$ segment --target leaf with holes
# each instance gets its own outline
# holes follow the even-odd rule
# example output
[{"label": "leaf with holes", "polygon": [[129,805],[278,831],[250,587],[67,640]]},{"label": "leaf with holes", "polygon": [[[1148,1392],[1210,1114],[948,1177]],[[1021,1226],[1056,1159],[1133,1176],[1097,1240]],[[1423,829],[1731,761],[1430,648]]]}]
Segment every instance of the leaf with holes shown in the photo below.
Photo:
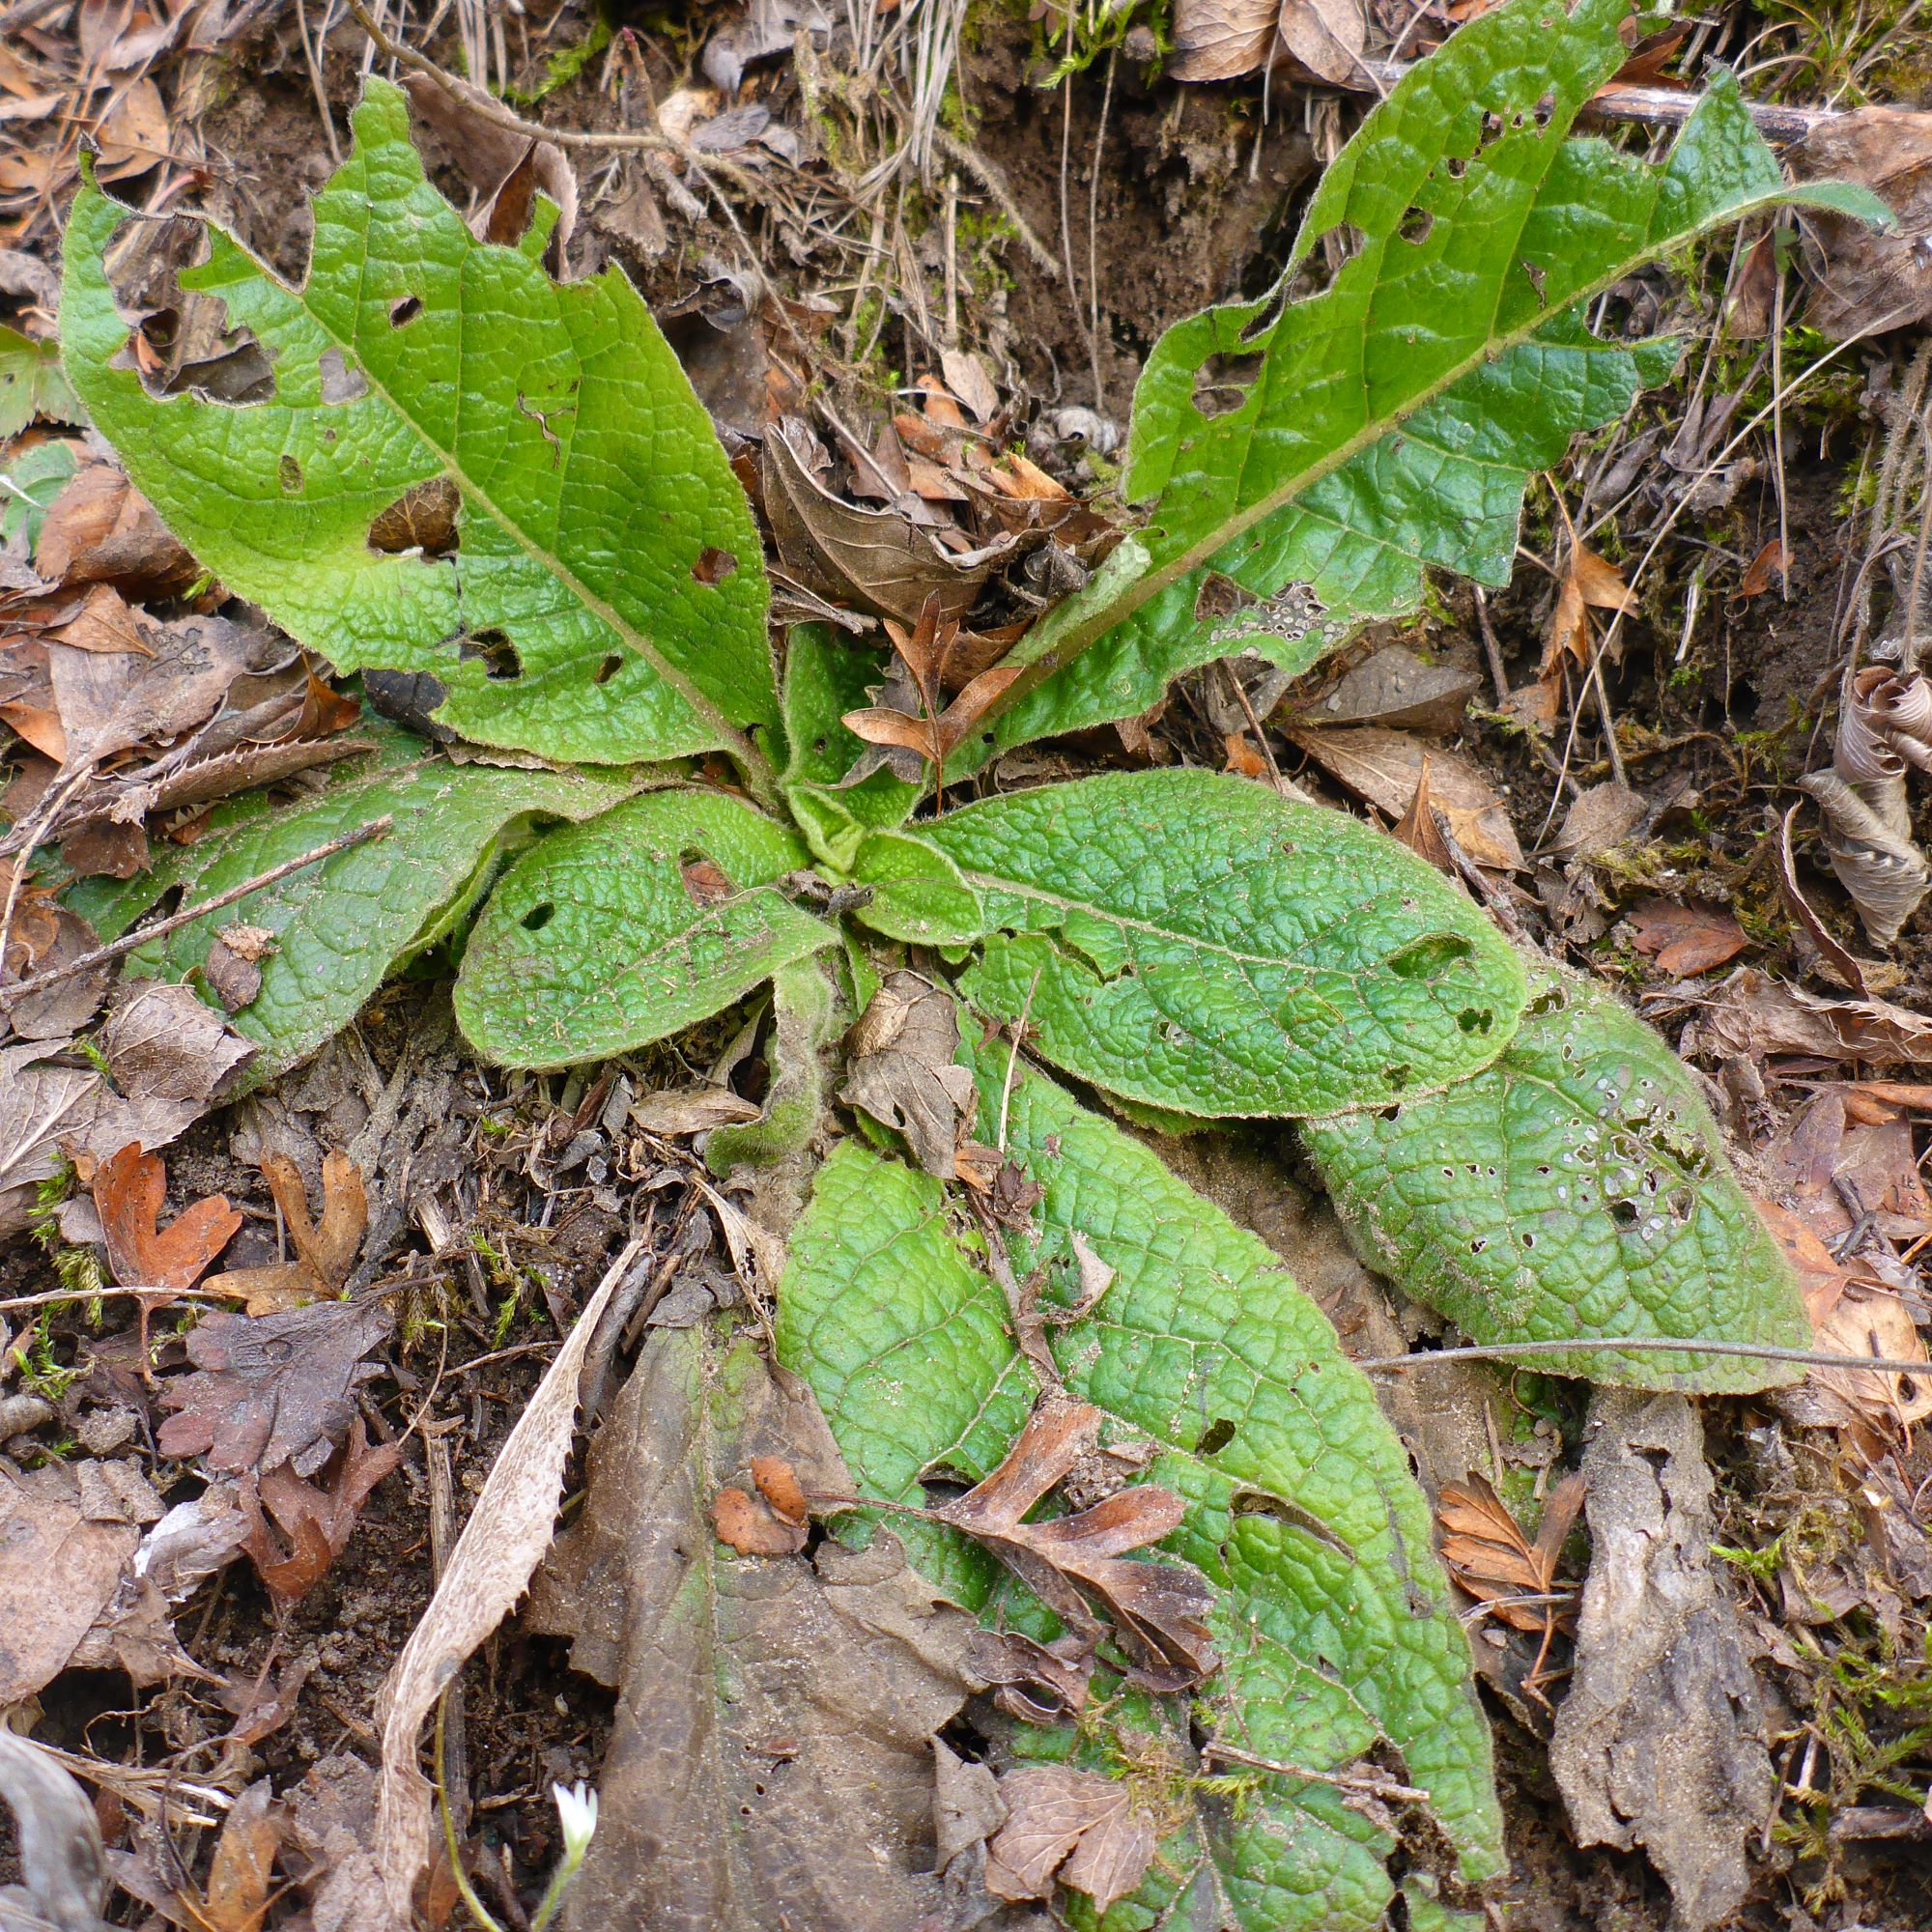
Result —
[{"label": "leaf with holes", "polygon": [[[1467,1681],[1468,1650],[1432,1549],[1430,1513],[1366,1380],[1347,1362],[1326,1321],[1267,1249],[1169,1174],[1152,1153],[1043,1078],[1022,1074],[1009,1096],[1008,1151],[1043,1192],[1031,1232],[1008,1235],[1013,1275],[1039,1280],[1053,1353],[1073,1398],[1102,1411],[1101,1456],[1184,1499],[1181,1526],[1155,1548],[1195,1566],[1210,1584],[1209,1634],[1224,1667],[1170,1708],[1167,1746],[1185,1754],[1188,1724],[1253,1756],[1334,1775],[1378,1746],[1393,1749],[1423,1789],[1462,1880],[1481,1883],[1503,1863],[1486,1728]],[[962,1238],[939,1181],[848,1143],[822,1168],[779,1293],[779,1356],[812,1384],[862,1495],[918,1503],[930,1472],[981,1482],[999,1466],[1035,1406],[1036,1378],[1009,1333],[1009,1308],[975,1241]],[[1123,1924],[1216,1922],[1208,1902],[1224,1899],[1242,1932],[1365,1932],[1383,1923],[1393,1836],[1328,1784],[1259,1771],[1236,1797],[1206,1792],[1180,1772],[1160,1794],[1165,1839]],[[952,1531],[892,1517],[916,1562],[988,1622],[1050,1636],[1026,1592]],[[979,1065],[982,1136],[996,1133],[1009,1053],[995,1041]],[[1069,1321],[1091,1268],[1082,1250],[1115,1274],[1095,1307]]]},{"label": "leaf with holes", "polygon": [[[1559,459],[1573,434],[1615,419],[1675,362],[1674,344],[1598,338],[1585,326],[1582,306],[1646,262],[1754,211],[1793,201],[1885,223],[1889,213],[1865,189],[1814,183],[1792,189],[1752,124],[1734,78],[1721,68],[1662,165],[1569,133],[1579,111],[1628,56],[1618,33],[1629,0],[1511,0],[1463,27],[1368,116],[1314,193],[1280,286],[1262,299],[1210,309],[1168,329],[1143,369],[1134,399],[1124,493],[1150,509],[1145,564],[1101,575],[1027,638],[1006,662],[1028,667],[997,734],[1000,746],[1145,711],[1176,674],[1244,644],[1300,671],[1363,620],[1414,609],[1429,565],[1506,583],[1526,475]],[[1317,294],[1285,294],[1323,257],[1334,271]]]},{"label": "leaf with holes", "polygon": [[1035,1045],[1065,1069],[1129,1099],[1200,1116],[1307,1115],[1433,1090],[1489,1065],[1514,1030],[1523,998],[1522,969],[1512,950],[1464,895],[1398,843],[1332,810],[1286,801],[1255,784],[1200,771],[1109,775],[985,800],[922,829],[983,902],[995,933],[962,985],[970,1002],[1004,1022],[1029,1011]]},{"label": "leaf with holes", "polygon": [[467,949],[455,994],[458,1021],[478,1050],[502,1064],[532,1067],[559,1066],[626,1051],[714,1014],[782,968],[837,942],[835,929],[793,905],[772,883],[806,864],[807,850],[796,835],[727,793],[678,789],[645,794],[595,820],[551,836],[509,869],[483,914]]},{"label": "leaf with holes", "polygon": [[1577,1350],[1538,1361],[1539,1368],[1616,1384],[1710,1392],[1752,1390],[1796,1379],[1802,1372],[1775,1362],[1665,1351],[1627,1354],[1582,1347],[1592,1336],[1706,1337],[1789,1348],[1811,1347],[1809,1325],[1792,1270],[1736,1180],[1691,1074],[1659,1037],[1607,994],[1571,974],[1538,968],[1520,1031],[1491,1069],[1438,1095],[1305,1124],[1302,1133],[1360,1253],[1409,1294],[1447,1315],[1479,1343],[1577,1340]]},{"label": "leaf with holes", "polygon": [[344,670],[369,667],[430,673],[448,689],[439,719],[469,738],[568,759],[617,764],[718,748],[755,764],[746,733],[776,726],[760,539],[707,416],[637,292],[619,270],[559,287],[540,264],[555,212],[548,205],[519,247],[479,242],[421,171],[401,91],[371,77],[354,118],[355,150],[313,203],[314,242],[306,280],[293,288],[219,228],[209,227],[210,260],[181,276],[183,287],[225,302],[230,327],[250,330],[273,367],[272,394],[242,405],[151,393],[137,369],[102,260],[128,214],[85,180],[68,220],[61,329],[69,379],[169,527],[225,582]]},{"label": "leaf with holes", "polygon": [[85,880],[70,898],[104,938],[116,938],[166,894],[179,890],[189,906],[389,813],[395,828],[288,876],[134,952],[128,966],[133,976],[187,980],[203,972],[216,929],[240,923],[270,933],[277,944],[261,958],[261,991],[230,1023],[264,1049],[246,1076],[251,1085],[285,1069],[348,1024],[389,971],[467,916],[503,850],[516,846],[535,821],[581,818],[607,810],[626,788],[581,774],[450,765],[410,735],[382,728],[369,733],[377,748],[374,760],[344,763],[321,793],[281,808],[257,792],[215,809],[202,837],[130,881]]}]

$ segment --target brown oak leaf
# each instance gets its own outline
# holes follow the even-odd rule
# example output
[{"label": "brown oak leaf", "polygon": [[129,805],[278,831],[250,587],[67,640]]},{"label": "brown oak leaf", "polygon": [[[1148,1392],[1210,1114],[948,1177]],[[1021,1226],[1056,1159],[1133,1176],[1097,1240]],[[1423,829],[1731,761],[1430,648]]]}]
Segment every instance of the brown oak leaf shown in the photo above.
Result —
[{"label": "brown oak leaf", "polygon": [[1069,1889],[1092,1895],[1097,1915],[1136,1889],[1148,1869],[1155,1848],[1154,1821],[1124,1783],[1101,1774],[1063,1765],[1028,1766],[1006,1774],[999,1781],[999,1797],[1007,1806],[1008,1818],[990,1841],[984,1876],[987,1890],[996,1897],[1014,1901],[1048,1897],[1056,1877]]}]

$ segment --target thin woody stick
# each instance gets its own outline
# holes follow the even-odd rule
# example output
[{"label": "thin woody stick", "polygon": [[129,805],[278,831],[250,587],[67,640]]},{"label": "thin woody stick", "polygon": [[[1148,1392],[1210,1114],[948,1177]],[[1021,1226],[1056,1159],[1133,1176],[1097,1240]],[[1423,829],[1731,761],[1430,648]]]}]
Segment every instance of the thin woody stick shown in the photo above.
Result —
[{"label": "thin woody stick", "polygon": [[210,913],[217,911],[301,869],[393,830],[394,818],[386,813],[329,841],[155,923],[126,933],[122,937],[15,985],[0,989],[0,1009],[11,1008],[16,1002],[93,968],[117,959]]}]

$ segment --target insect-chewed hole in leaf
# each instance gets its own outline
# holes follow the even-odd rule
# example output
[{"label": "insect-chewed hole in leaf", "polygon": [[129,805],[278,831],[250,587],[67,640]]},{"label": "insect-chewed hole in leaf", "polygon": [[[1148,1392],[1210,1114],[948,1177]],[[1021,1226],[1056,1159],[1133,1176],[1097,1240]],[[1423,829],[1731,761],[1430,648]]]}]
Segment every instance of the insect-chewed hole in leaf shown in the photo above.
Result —
[{"label": "insect-chewed hole in leaf", "polygon": [[1196,599],[1194,615],[1197,622],[1211,622],[1225,619],[1257,604],[1261,600],[1232,578],[1211,570],[1205,573]]},{"label": "insect-chewed hole in leaf", "polygon": [[428,557],[442,558],[456,554],[460,544],[458,518],[462,496],[454,480],[446,476],[434,476],[413,485],[373,519],[368,535],[369,548],[382,554],[396,554],[417,552]]},{"label": "insect-chewed hole in leaf", "polygon": [[1481,1034],[1486,1035],[1491,1031],[1493,1023],[1493,1012],[1488,1009],[1466,1008],[1458,1014],[1458,1028],[1465,1035]]},{"label": "insect-chewed hole in leaf", "polygon": [[1245,403],[1265,359],[1259,352],[1241,355],[1216,354],[1208,356],[1195,371],[1193,398],[1195,408],[1203,416],[1210,418],[1233,412]]},{"label": "insect-chewed hole in leaf", "polygon": [[522,917],[520,923],[524,929],[533,932],[540,931],[552,922],[556,910],[554,903],[550,901],[541,901],[528,909]]},{"label": "insect-chewed hole in leaf", "polygon": [[1634,1202],[1619,1200],[1609,1204],[1610,1218],[1620,1230],[1630,1230],[1636,1226],[1640,1217],[1640,1210]]},{"label": "insect-chewed hole in leaf", "polygon": [[149,312],[109,364],[116,369],[136,369],[144,388],[155,397],[174,397],[187,392],[206,402],[241,406],[272,400],[277,388],[271,356],[248,327],[226,328],[227,309],[218,298],[198,295],[181,297],[181,306],[165,306]]},{"label": "insect-chewed hole in leaf", "polygon": [[1394,1091],[1401,1092],[1409,1084],[1412,1077],[1412,1070],[1408,1065],[1398,1063],[1385,1065],[1381,1070],[1384,1083]]},{"label": "insect-chewed hole in leaf", "polygon": [[715,862],[694,849],[680,855],[680,871],[686,891],[693,903],[701,908],[712,906],[734,895],[736,889],[724,871]]},{"label": "insect-chewed hole in leaf", "polygon": [[1436,980],[1456,963],[1468,959],[1473,952],[1472,942],[1463,935],[1451,933],[1427,934],[1403,947],[1389,956],[1386,966],[1393,975],[1406,980]]},{"label": "insect-chewed hole in leaf", "polygon": [[1556,102],[1554,89],[1548,89],[1535,104],[1532,110],[1532,117],[1538,128],[1547,128],[1554,117]]},{"label": "insect-chewed hole in leaf", "polygon": [[620,653],[611,653],[604,658],[593,674],[593,682],[600,685],[608,683],[623,666],[624,660]]},{"label": "insect-chewed hole in leaf", "polygon": [[490,680],[503,682],[514,681],[522,676],[524,668],[517,648],[504,632],[490,628],[464,638],[460,646],[460,657],[465,661],[482,661]]},{"label": "insect-chewed hole in leaf", "polygon": [[1399,226],[1399,234],[1404,241],[1418,245],[1427,240],[1435,224],[1435,215],[1428,211],[1417,207],[1410,207],[1405,213]]},{"label": "insect-chewed hole in leaf", "polygon": [[350,365],[340,348],[330,347],[319,358],[318,369],[321,396],[325,405],[338,405],[358,400],[367,394],[369,384],[360,369]]},{"label": "insect-chewed hole in leaf", "polygon": [[696,582],[706,586],[714,586],[732,576],[739,567],[739,558],[730,552],[706,546],[693,565],[691,575]]},{"label": "insect-chewed hole in leaf", "polygon": [[391,304],[389,310],[389,320],[392,327],[401,328],[412,321],[422,312],[423,304],[421,298],[412,295],[399,298]]},{"label": "insect-chewed hole in leaf", "polygon": [[1204,1433],[1196,1446],[1196,1453],[1202,1455],[1212,1454],[1227,1446],[1234,1438],[1236,1432],[1235,1423],[1225,1418],[1220,1418],[1211,1423]]},{"label": "insect-chewed hole in leaf", "polygon": [[1468,164],[1467,158],[1452,155],[1444,157],[1441,163],[1442,172],[1450,179],[1460,181],[1465,176]]},{"label": "insect-chewed hole in leaf", "polygon": [[277,475],[280,488],[285,494],[296,495],[302,491],[304,478],[299,462],[292,454],[284,453],[277,461]]}]

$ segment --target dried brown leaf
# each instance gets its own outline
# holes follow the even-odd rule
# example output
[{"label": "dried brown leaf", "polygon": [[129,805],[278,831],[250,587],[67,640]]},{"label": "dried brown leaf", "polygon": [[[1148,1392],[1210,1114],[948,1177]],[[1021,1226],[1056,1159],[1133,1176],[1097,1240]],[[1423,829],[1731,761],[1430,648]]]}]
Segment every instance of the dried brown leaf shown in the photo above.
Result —
[{"label": "dried brown leaf", "polygon": [[183,1101],[207,1106],[229,1092],[259,1049],[241,1037],[188,987],[169,981],[134,981],[116,1000],[101,1036],[101,1045],[116,1084],[128,1098]]},{"label": "dried brown leaf", "polygon": [[[357,1413],[340,1449],[328,1462],[322,1486],[305,1482],[285,1463],[242,1483],[239,1498],[249,1528],[242,1544],[266,1585],[281,1605],[293,1604],[313,1589],[347,1547],[362,1503],[374,1488],[402,1459],[399,1441],[371,1447],[362,1417]],[[283,1550],[268,1527],[270,1516],[292,1547]]]},{"label": "dried brown leaf", "polygon": [[1898,223],[1883,233],[1853,217],[1808,213],[1801,224],[1801,265],[1811,287],[1804,320],[1833,341],[1910,327],[1932,313],[1932,263],[1925,246],[1932,234],[1932,115],[1908,107],[1873,106],[1833,116],[1814,128],[1790,154],[1801,179],[1849,180],[1869,186],[1892,208]]},{"label": "dried brown leaf", "polygon": [[1391,645],[1378,651],[1345,675],[1306,712],[1304,723],[1329,727],[1368,724],[1437,734],[1454,733],[1481,681],[1475,674],[1430,662],[1402,647]]},{"label": "dried brown leaf", "polygon": [[1425,754],[1410,805],[1392,830],[1396,838],[1439,869],[1454,876],[1456,869],[1453,856],[1443,836],[1431,796],[1431,761]]},{"label": "dried brown leaf", "polygon": [[351,1274],[367,1228],[367,1198],[360,1170],[343,1151],[331,1150],[323,1159],[323,1211],[320,1224],[311,1224],[305,1189],[298,1168],[283,1154],[270,1152],[261,1163],[297,1255],[291,1262],[225,1272],[209,1280],[209,1290],[243,1298],[248,1316],[272,1314],[339,1294]]},{"label": "dried brown leaf", "polygon": [[719,1491],[713,1505],[713,1522],[718,1539],[742,1555],[767,1557],[790,1556],[803,1549],[809,1537],[806,1526],[785,1521],[762,1499],[734,1485]]},{"label": "dried brown leaf", "polygon": [[245,1787],[231,1806],[216,1839],[204,1896],[197,1899],[184,1894],[181,1901],[206,1932],[259,1932],[268,1910],[270,1877],[281,1840],[281,1821],[270,1810],[272,1789],[266,1776]]},{"label": "dried brown leaf", "polygon": [[1013,1901],[1047,1898],[1058,1881],[1093,1897],[1097,1915],[1139,1886],[1152,1859],[1155,1843],[1154,1821],[1124,1782],[1067,1765],[1028,1766],[1008,1773],[999,1779],[999,1796],[1009,1815],[989,1843],[984,1884],[993,1896]]},{"label": "dried brown leaf", "polygon": [[219,1195],[193,1202],[162,1232],[156,1222],[166,1198],[166,1169],[159,1156],[143,1152],[138,1142],[127,1145],[96,1169],[92,1190],[102,1227],[110,1270],[118,1283],[176,1291],[192,1287],[241,1228],[242,1217]]},{"label": "dried brown leaf", "polygon": [[915,973],[902,969],[888,978],[847,1036],[848,1068],[841,1098],[905,1137],[911,1154],[922,1170],[947,1179],[954,1179],[960,1143],[978,1106],[972,1071],[955,1064],[959,1029],[955,1006],[946,993]]},{"label": "dried brown leaf", "polygon": [[1413,800],[1426,756],[1431,766],[1430,799],[1463,852],[1476,865],[1492,869],[1519,870],[1525,862],[1506,807],[1481,769],[1458,753],[1425,745],[1407,733],[1378,726],[1290,730],[1290,739],[1339,782],[1394,820],[1404,816]]},{"label": "dried brown leaf", "polygon": [[1662,971],[1677,979],[1694,977],[1728,962],[1746,948],[1748,938],[1733,916],[1718,909],[1653,898],[1642,901],[1631,914],[1634,947],[1638,953],[1655,959]]}]

